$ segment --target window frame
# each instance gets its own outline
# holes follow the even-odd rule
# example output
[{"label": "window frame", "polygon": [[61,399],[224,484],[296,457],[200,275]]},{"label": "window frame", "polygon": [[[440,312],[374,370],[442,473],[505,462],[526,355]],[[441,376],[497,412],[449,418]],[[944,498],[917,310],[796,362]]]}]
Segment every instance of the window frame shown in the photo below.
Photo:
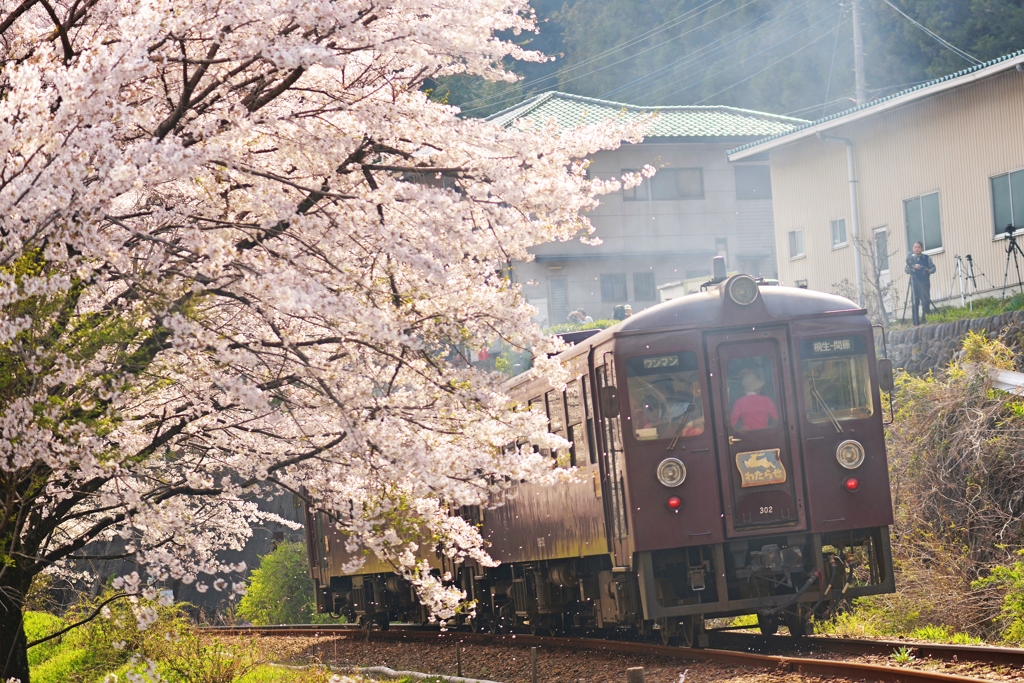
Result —
[{"label": "window frame", "polygon": [[[997,224],[997,214],[994,182],[998,179],[1006,177],[1008,199],[1010,203],[1010,224],[1016,227],[1024,227],[1024,197],[1020,197],[1022,206],[1019,210],[1021,214],[1020,226],[1014,217],[1013,184],[1013,175],[1024,176],[1024,168],[1019,168],[998,174],[989,177],[990,204],[992,211],[993,239],[1005,239],[1005,225]],[[1024,177],[1020,183],[1024,186]],[[1024,187],[1020,191],[1024,195]]]},{"label": "window frame", "polygon": [[[628,282],[626,277],[626,273],[622,273],[599,273],[599,280],[601,291],[601,303],[628,302]],[[625,295],[621,298],[610,296],[606,297],[606,283],[605,278],[618,278],[621,277],[622,292]],[[612,292],[613,295],[618,292]]]},{"label": "window frame", "polygon": [[[942,239],[941,198],[939,190],[935,190],[902,200],[904,225],[908,248],[918,241],[922,242],[924,254],[932,254],[940,253],[944,250]],[[936,211],[938,219],[938,230],[939,244],[935,245],[930,244],[926,237],[924,199],[933,195],[936,199]],[[920,217],[920,236],[910,235],[910,229],[908,207],[909,203],[917,201]]]},{"label": "window frame", "polygon": [[[787,235],[788,243],[789,258],[791,261],[800,259],[806,257],[806,248],[803,236],[804,231],[802,228],[788,231]],[[799,235],[800,249],[798,252],[794,253],[794,236]]]},{"label": "window frame", "polygon": [[[623,202],[639,202],[650,201],[650,195],[648,178],[643,178],[642,182],[637,186],[630,188],[624,188],[621,190]],[[630,168],[624,168],[620,169],[620,174],[635,173],[640,173],[640,169]]]},{"label": "window frame", "polygon": [[[830,220],[830,230],[832,249],[838,249],[848,247],[849,243],[845,217]],[[837,227],[841,227],[842,235],[842,240],[837,242]]]},{"label": "window frame", "polygon": [[[633,272],[634,301],[657,301],[657,291],[655,273],[651,270],[646,271]],[[640,278],[650,280],[649,287],[646,281],[641,288]],[[649,293],[650,297],[643,296]]]},{"label": "window frame", "polygon": [[[649,197],[651,201],[684,201],[703,200],[705,196],[705,189],[703,175],[703,167],[669,167],[658,169],[653,177],[649,179]],[[691,172],[696,171],[699,182],[699,194],[682,194],[680,187],[680,174],[684,172]],[[673,178],[669,185],[674,189],[674,196],[658,197],[655,193],[655,186],[662,187],[669,175]]]}]

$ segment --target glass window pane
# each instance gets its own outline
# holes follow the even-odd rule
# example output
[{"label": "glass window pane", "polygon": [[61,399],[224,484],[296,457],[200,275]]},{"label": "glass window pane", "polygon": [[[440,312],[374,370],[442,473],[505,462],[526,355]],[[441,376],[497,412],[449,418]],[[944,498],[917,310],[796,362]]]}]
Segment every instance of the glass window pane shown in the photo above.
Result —
[{"label": "glass window pane", "polygon": [[771,358],[766,356],[729,359],[726,365],[728,397],[731,408],[730,423],[732,428],[741,431],[751,431],[769,428],[779,423],[776,391]]},{"label": "glass window pane", "polygon": [[831,220],[832,245],[835,246],[846,244],[846,230],[845,219]]},{"label": "glass window pane", "polygon": [[651,196],[653,200],[671,200],[679,198],[677,187],[676,170],[672,169],[659,169],[655,175],[648,181],[650,184]]},{"label": "glass window pane", "polygon": [[907,241],[908,249],[917,241],[924,243],[924,239],[923,228],[921,218],[921,202],[919,197],[913,199],[904,201]]},{"label": "glass window pane", "polygon": [[625,301],[627,297],[626,284],[626,277],[624,273],[600,274],[600,278],[602,297],[602,301]]},{"label": "glass window pane", "polygon": [[627,360],[627,386],[629,394],[630,416],[634,437],[638,440],[651,440],[695,436],[704,433],[704,423],[700,381],[696,354],[689,351],[658,356],[635,357]]},{"label": "glass window pane", "polygon": [[994,234],[1003,234],[1007,225],[1013,224],[1013,217],[1011,209],[1010,186],[1010,179],[1008,174],[990,178],[993,204],[994,228]]},{"label": "glass window pane", "polygon": [[889,257],[887,239],[887,233],[883,230],[875,232],[875,253],[878,265],[878,270],[883,273],[889,271]]},{"label": "glass window pane", "polygon": [[638,273],[634,273],[634,299],[637,301],[651,301],[656,300],[657,296],[655,285],[655,278],[653,272],[642,272]]},{"label": "glass window pane", "polygon": [[925,249],[930,250],[942,247],[941,227],[939,203],[939,193],[932,193],[921,197],[921,201],[924,237],[923,241]]},{"label": "glass window pane", "polygon": [[1009,178],[1012,208],[1012,224],[1016,227],[1024,227],[1024,171],[1019,171],[1009,174]]},{"label": "glass window pane", "polygon": [[873,412],[873,404],[865,339],[856,337],[849,337],[806,340],[799,343],[803,373],[805,407],[809,421],[816,423],[859,419],[871,416]]}]

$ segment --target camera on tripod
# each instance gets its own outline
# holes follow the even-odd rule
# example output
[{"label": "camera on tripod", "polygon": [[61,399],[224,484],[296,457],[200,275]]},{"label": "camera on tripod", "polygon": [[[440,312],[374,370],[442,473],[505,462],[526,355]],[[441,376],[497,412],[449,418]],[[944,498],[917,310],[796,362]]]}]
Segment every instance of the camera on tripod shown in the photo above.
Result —
[{"label": "camera on tripod", "polygon": [[1011,238],[1015,238],[1015,233],[1019,231],[1024,230],[1024,227],[1015,226],[1011,224],[1007,224],[1000,232]]}]

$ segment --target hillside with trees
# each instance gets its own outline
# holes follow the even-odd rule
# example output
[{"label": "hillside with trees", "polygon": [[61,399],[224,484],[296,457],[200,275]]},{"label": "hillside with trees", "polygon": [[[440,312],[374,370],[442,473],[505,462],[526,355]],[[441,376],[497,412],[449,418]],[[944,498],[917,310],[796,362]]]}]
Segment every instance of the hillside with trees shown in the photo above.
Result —
[{"label": "hillside with trees", "polygon": [[[852,0],[627,0],[611,3],[604,0],[536,0],[532,4],[539,17],[540,33],[517,36],[516,41],[556,58],[544,64],[509,64],[524,77],[519,83],[487,83],[479,79],[463,79],[432,84],[436,96],[463,107],[468,116],[482,116],[507,107],[537,93],[555,89],[580,95],[646,105],[723,104],[815,119],[854,105]],[[914,84],[939,77],[1024,47],[1024,4],[1010,0],[860,0],[867,99],[878,98]]]}]

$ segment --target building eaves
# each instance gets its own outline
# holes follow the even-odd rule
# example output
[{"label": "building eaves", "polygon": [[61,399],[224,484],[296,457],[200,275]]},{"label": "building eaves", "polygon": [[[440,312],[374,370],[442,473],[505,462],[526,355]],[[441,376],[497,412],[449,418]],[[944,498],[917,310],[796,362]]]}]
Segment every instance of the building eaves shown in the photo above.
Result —
[{"label": "building eaves", "polygon": [[726,106],[672,106],[660,107],[633,105],[564,93],[548,92],[487,118],[506,127],[517,125],[540,126],[553,119],[560,130],[610,122],[620,122],[624,125],[648,120],[644,130],[645,137],[661,140],[733,140],[757,138],[790,130],[808,121],[779,115]]},{"label": "building eaves", "polygon": [[743,145],[728,151],[727,156],[730,161],[739,161],[755,154],[760,154],[833,128],[888,111],[934,95],[984,79],[1024,63],[1024,50],[1020,50],[983,63],[897,92],[882,98],[804,124],[787,131],[783,131]]}]

